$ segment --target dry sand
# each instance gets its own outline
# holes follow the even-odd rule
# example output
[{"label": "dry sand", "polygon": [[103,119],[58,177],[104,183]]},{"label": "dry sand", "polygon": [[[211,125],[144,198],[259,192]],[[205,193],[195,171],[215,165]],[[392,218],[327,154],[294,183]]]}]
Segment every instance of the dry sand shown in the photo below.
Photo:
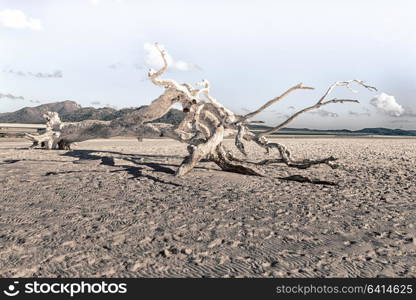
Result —
[{"label": "dry sand", "polygon": [[[150,140],[140,143],[133,139],[98,140],[81,143],[71,151],[26,150],[27,142],[0,142],[0,276],[27,277],[251,277],[416,277],[416,139],[282,138],[281,142],[288,146],[296,156],[313,158],[331,155],[338,156],[342,167],[334,170],[322,165],[308,170],[289,169],[283,166],[268,166],[270,178],[262,178],[222,172],[212,163],[204,162],[185,178],[175,178],[173,173],[185,154],[185,146],[169,140]],[[298,175],[339,182],[338,187],[280,180],[276,177]],[[252,155],[259,157],[261,151],[253,146]]]}]

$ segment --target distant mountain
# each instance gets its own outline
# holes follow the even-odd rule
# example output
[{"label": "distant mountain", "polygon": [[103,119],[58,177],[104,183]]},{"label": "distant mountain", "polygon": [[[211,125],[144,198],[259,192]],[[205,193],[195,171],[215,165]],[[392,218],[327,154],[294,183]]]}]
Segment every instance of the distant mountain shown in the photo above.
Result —
[{"label": "distant mountain", "polygon": [[[109,121],[136,110],[140,110],[143,106],[136,108],[126,108],[118,110],[108,107],[99,108],[89,107],[83,107],[75,102],[69,101],[58,102],[46,104],[34,107],[26,107],[15,112],[4,113],[0,113],[0,123],[45,123],[41,115],[47,111],[54,111],[59,113],[62,120],[66,122],[76,122],[90,119],[95,120],[104,120]],[[284,128],[274,134],[279,135],[347,135],[356,136],[373,135],[396,136],[416,136],[416,130],[389,129],[387,128],[366,128],[359,130],[349,130],[345,129],[337,130],[320,130],[304,128]],[[152,122],[158,122],[172,124],[179,124],[184,117],[184,113],[180,110],[176,109],[171,109],[168,113],[161,118]],[[249,124],[249,129],[256,131],[262,131],[270,129],[272,127],[261,124],[258,122]]]},{"label": "distant mountain", "polygon": [[[47,111],[51,111],[58,112],[62,121],[69,122],[77,122],[90,119],[91,120],[102,120],[109,121],[136,110],[143,108],[144,106],[137,108],[126,108],[118,110],[108,107],[99,108],[89,107],[82,107],[74,101],[62,101],[64,102],[59,102],[40,105],[35,107],[26,107],[14,112],[4,113],[0,113],[0,123],[43,123],[45,122],[41,115]],[[175,109],[171,109],[168,113],[161,118],[154,121],[155,122],[159,122],[173,124],[179,124],[185,115],[182,111]]]},{"label": "distant mountain", "polygon": [[375,135],[383,135],[402,136],[416,136],[416,131],[410,130],[395,129],[379,128],[366,128],[359,130],[353,132],[358,133],[359,133]]},{"label": "distant mountain", "polygon": [[62,121],[69,122],[77,122],[89,119],[92,120],[110,120],[114,119],[117,112],[117,110],[113,108],[107,107],[97,109],[93,107],[82,107],[74,111],[60,113],[60,117]]},{"label": "distant mountain", "polygon": [[[138,108],[126,108],[118,110],[112,108],[106,107],[102,108],[84,107],[72,112],[64,113],[60,115],[62,120],[66,122],[77,122],[85,120],[100,120],[109,121],[117,118],[129,113],[141,109],[147,106],[142,106]],[[180,110],[176,109],[170,109],[164,116],[158,119],[153,121],[154,122],[166,123],[171,124],[179,124],[184,117],[184,113]]]},{"label": "distant mountain", "polygon": [[67,101],[58,102],[52,103],[44,104],[34,107],[26,107],[14,112],[4,113],[0,113],[0,122],[5,123],[43,123],[45,122],[41,115],[47,111],[53,111],[57,112],[61,115],[74,112],[80,109],[82,107],[74,101]]}]

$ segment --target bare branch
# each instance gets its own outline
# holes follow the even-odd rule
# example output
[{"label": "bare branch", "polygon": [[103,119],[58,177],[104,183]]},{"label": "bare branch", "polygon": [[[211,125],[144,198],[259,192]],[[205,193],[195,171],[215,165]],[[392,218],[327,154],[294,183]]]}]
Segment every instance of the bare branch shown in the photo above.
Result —
[{"label": "bare branch", "polygon": [[307,112],[311,110],[317,109],[325,105],[337,103],[344,103],[348,102],[353,103],[359,103],[359,101],[350,99],[337,99],[335,98],[331,100],[324,102],[325,98],[330,94],[335,87],[340,86],[344,86],[353,91],[350,86],[354,82],[362,86],[371,91],[377,91],[377,88],[364,84],[363,80],[357,80],[353,79],[355,80],[341,81],[336,82],[330,86],[321,98],[317,101],[315,105],[308,107],[297,112],[291,116],[285,121],[269,130],[262,132],[257,135],[260,137],[265,136],[275,132],[279,130],[295,119],[298,116],[303,113]]},{"label": "bare branch", "polygon": [[301,82],[298,85],[294,86],[279,96],[269,101],[265,104],[255,111],[248,114],[239,119],[238,122],[245,122],[246,120],[251,118],[258,114],[283,98],[293,91],[300,89],[306,89],[310,90],[315,88],[311,87],[304,87]]},{"label": "bare branch", "polygon": [[285,121],[269,130],[259,133],[258,136],[261,137],[272,134],[273,133],[279,130],[295,119],[295,118],[301,114],[302,114],[311,110],[317,109],[321,107],[329,104],[338,103],[344,103],[348,102],[353,103],[359,103],[359,101],[357,100],[345,99],[335,99],[325,102],[319,102],[314,105],[301,110],[297,112],[291,116],[286,120]]},{"label": "bare branch", "polygon": [[247,130],[247,128],[242,124],[241,123],[238,127],[238,131],[235,137],[235,144],[238,150],[245,156],[247,156],[247,153],[245,149],[244,138],[246,134]]},{"label": "bare branch", "polygon": [[353,79],[355,80],[342,81],[338,81],[331,85],[325,93],[318,101],[317,103],[321,103],[332,91],[335,87],[340,86],[344,86],[351,90],[351,91],[355,93],[358,92],[354,90],[350,87],[351,83],[356,83],[371,91],[376,91],[378,90],[374,87],[364,84],[364,82],[365,81]]},{"label": "bare branch", "polygon": [[217,108],[222,117],[225,117],[225,121],[229,123],[234,122],[236,118],[235,119],[235,115],[233,112],[226,108],[213,97],[211,96],[210,91],[210,85],[209,81],[205,80],[203,80],[198,84],[204,87],[199,92],[203,93],[208,100],[210,101],[213,106]]},{"label": "bare branch", "polygon": [[194,94],[193,90],[193,88],[188,84],[182,85],[171,79],[159,79],[158,77],[164,73],[165,73],[168,67],[167,54],[165,50],[161,49],[159,45],[155,42],[155,46],[159,52],[163,61],[163,66],[159,71],[149,70],[148,75],[150,79],[155,85],[165,87],[166,89],[171,88],[183,93],[188,97],[191,99],[195,99],[195,95],[192,95],[199,93],[196,91]]},{"label": "bare branch", "polygon": [[161,83],[157,78],[165,72],[167,72],[166,71],[168,67],[168,63],[166,57],[166,51],[160,48],[160,47],[157,42],[154,44],[156,48],[160,53],[163,61],[163,65],[161,69],[159,71],[149,70],[148,75],[152,82],[157,85],[161,85]]},{"label": "bare branch", "polygon": [[256,165],[237,159],[233,156],[231,152],[225,150],[221,144],[209,155],[209,159],[213,161],[224,171],[256,176],[266,176]]}]

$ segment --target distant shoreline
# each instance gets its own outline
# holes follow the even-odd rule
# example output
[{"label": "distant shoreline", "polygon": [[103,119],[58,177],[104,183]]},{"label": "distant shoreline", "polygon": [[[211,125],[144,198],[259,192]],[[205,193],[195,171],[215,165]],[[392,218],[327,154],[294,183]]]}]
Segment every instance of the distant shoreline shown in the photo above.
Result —
[{"label": "distant shoreline", "polygon": [[[372,139],[377,140],[382,139],[386,140],[409,139],[416,139],[416,136],[391,136],[369,135],[363,136],[359,135],[355,136],[351,135],[288,135],[276,135],[268,136],[268,138],[272,140],[283,139]],[[107,139],[98,139],[88,140],[88,142],[100,142],[110,140],[121,140],[119,141],[128,140],[136,140],[138,137],[126,136],[120,136]],[[0,143],[17,142],[27,142],[29,145],[31,142],[22,137],[0,137]],[[160,138],[150,138],[152,139],[145,138],[145,140],[153,141],[164,140],[173,140],[169,138],[162,137]],[[229,140],[234,138],[230,137],[225,139]]]}]

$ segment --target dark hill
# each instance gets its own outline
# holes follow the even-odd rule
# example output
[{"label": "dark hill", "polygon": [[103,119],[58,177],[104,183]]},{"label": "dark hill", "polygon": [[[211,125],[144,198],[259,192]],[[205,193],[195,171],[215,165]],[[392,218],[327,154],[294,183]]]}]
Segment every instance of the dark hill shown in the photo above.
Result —
[{"label": "dark hill", "polygon": [[57,112],[61,115],[71,113],[80,109],[82,107],[74,101],[67,101],[58,102],[52,103],[44,104],[34,107],[26,107],[14,112],[0,113],[0,122],[5,123],[44,123],[44,119],[42,118],[42,114],[47,111],[53,111]]},{"label": "dark hill", "polygon": [[[14,112],[4,113],[0,113],[0,123],[43,123],[45,122],[42,116],[44,112],[49,111],[58,112],[62,121],[67,122],[77,122],[90,119],[91,120],[100,120],[109,121],[115,119],[140,108],[126,108],[118,110],[108,107],[99,108],[89,107],[82,107],[74,101],[62,101],[64,102],[59,102],[40,105],[35,107],[26,107]],[[177,109],[171,109],[165,116],[153,122],[160,122],[172,124],[179,124],[184,117],[184,113]]]}]

